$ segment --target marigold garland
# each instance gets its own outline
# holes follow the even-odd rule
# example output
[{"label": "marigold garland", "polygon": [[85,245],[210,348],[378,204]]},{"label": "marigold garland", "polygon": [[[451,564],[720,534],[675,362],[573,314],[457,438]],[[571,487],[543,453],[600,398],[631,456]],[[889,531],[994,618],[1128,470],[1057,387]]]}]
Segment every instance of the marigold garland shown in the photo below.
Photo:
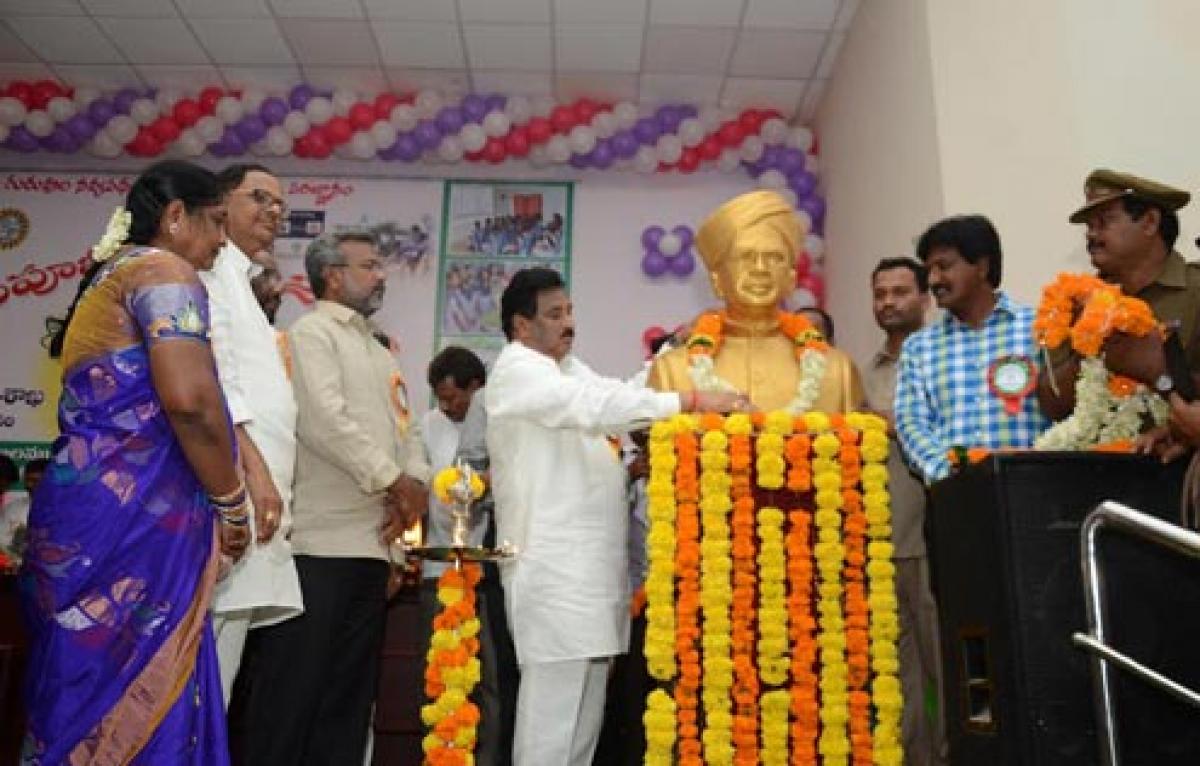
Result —
[{"label": "marigold garland", "polygon": [[697,472],[698,440],[694,431],[689,428],[676,433],[675,443],[678,459],[676,472],[677,532],[675,563],[677,578],[675,651],[679,664],[679,674],[674,691],[678,729],[677,751],[679,766],[703,766],[698,712],[701,677],[700,654],[700,544],[699,485]]},{"label": "marigold garland", "polygon": [[705,763],[723,766],[734,763],[733,718],[730,696],[734,681],[731,630],[731,606],[733,601],[730,529],[728,518],[732,507],[729,438],[725,432],[723,417],[712,415],[701,420],[704,431],[701,440],[701,475],[702,555],[701,600],[703,609],[702,632],[703,703],[705,726],[702,736]]},{"label": "marigold garland", "polygon": [[726,430],[729,435],[732,517],[733,600],[731,622],[731,632],[734,679],[733,695],[734,703],[733,729],[734,763],[740,766],[750,766],[758,761],[758,702],[760,686],[754,652],[757,586],[755,523],[755,504],[751,479],[751,443],[752,423],[749,416],[735,413],[726,419]]},{"label": "marigold garland", "polygon": [[423,706],[421,712],[422,722],[431,729],[422,742],[426,763],[432,766],[469,766],[473,765],[479,710],[468,698],[481,677],[478,657],[480,623],[475,611],[475,588],[481,577],[481,568],[476,564],[466,564],[459,569],[450,567],[439,577],[437,597],[443,608],[434,620],[425,676],[425,692],[432,702]]},{"label": "marigold garland", "polygon": [[[462,480],[462,473],[457,466],[448,466],[437,473],[434,478],[433,487],[436,496],[443,504],[450,504],[453,499],[451,493],[452,488]],[[486,488],[483,479],[479,474],[472,472],[470,483],[471,494],[473,499],[479,499],[483,495]]]}]

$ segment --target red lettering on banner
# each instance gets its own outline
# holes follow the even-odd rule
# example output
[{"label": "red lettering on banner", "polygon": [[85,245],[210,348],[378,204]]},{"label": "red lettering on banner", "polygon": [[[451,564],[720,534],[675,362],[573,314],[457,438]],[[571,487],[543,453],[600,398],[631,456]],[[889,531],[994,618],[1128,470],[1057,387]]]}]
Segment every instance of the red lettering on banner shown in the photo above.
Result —
[{"label": "red lettering on banner", "polygon": [[299,181],[292,181],[289,185],[287,195],[310,195],[314,197],[314,204],[318,206],[324,206],[338,197],[343,196],[348,197],[354,193],[354,185],[333,181],[327,182]]},{"label": "red lettering on banner", "polygon": [[83,176],[67,175],[61,176],[34,174],[8,174],[0,187],[7,191],[37,193],[49,195],[54,194],[85,194],[97,198],[109,195],[124,197],[132,186],[132,178],[128,176]]},{"label": "red lettering on banner", "polygon": [[89,254],[85,254],[76,261],[62,262],[45,266],[39,266],[35,264],[26,264],[23,270],[15,274],[9,274],[0,284],[0,305],[4,304],[11,296],[22,296],[26,295],[39,296],[47,295],[55,291],[61,283],[67,280],[82,276],[90,266],[91,260]]}]

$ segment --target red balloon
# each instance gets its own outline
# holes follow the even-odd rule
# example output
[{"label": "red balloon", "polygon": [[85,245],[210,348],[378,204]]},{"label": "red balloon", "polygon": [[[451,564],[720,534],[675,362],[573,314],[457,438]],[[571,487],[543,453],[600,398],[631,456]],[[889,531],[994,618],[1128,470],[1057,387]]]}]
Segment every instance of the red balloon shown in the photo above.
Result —
[{"label": "red balloon", "polygon": [[179,137],[181,130],[180,125],[173,119],[163,115],[150,124],[149,129],[154,137],[164,144],[170,143]]},{"label": "red balloon", "polygon": [[783,114],[778,109],[770,108],[761,111],[760,113],[763,121],[774,118],[784,119]]},{"label": "red balloon", "polygon": [[400,103],[400,99],[390,93],[385,92],[376,97],[374,104],[375,115],[379,119],[388,120],[394,108]]},{"label": "red balloon", "polygon": [[722,143],[729,147],[736,147],[742,142],[745,136],[743,129],[736,121],[729,121],[722,124],[718,132],[718,137]]},{"label": "red balloon", "polygon": [[215,112],[216,104],[224,95],[222,90],[214,86],[210,86],[203,89],[199,95],[199,104],[201,111],[204,115],[210,115]]},{"label": "red balloon", "polygon": [[6,94],[11,97],[18,99],[28,108],[32,108],[33,88],[29,83],[22,81],[14,81],[7,86],[6,90]]},{"label": "red balloon", "polygon": [[801,250],[797,255],[795,269],[797,276],[797,284],[800,285],[800,281],[808,274],[811,267],[811,259],[807,251]]},{"label": "red balloon", "polygon": [[699,165],[700,161],[699,154],[693,146],[685,148],[677,165],[678,169],[683,173],[688,174],[695,172]]},{"label": "red balloon", "polygon": [[131,155],[143,157],[151,157],[160,153],[163,148],[162,144],[147,127],[142,127],[138,132],[134,139],[125,147]]},{"label": "red balloon", "polygon": [[44,109],[47,103],[52,99],[63,94],[63,90],[59,84],[50,80],[41,80],[33,84],[32,89],[32,104],[35,109]]},{"label": "red balloon", "polygon": [[301,158],[308,158],[311,154],[310,143],[308,133],[294,140],[292,151],[294,156]]},{"label": "red balloon", "polygon": [[507,154],[504,140],[497,137],[489,138],[482,151],[483,157],[486,161],[492,164],[499,164],[505,160]]},{"label": "red balloon", "polygon": [[466,152],[464,156],[467,161],[474,162],[479,162],[483,160],[484,156],[483,150],[473,152]]},{"label": "red balloon", "polygon": [[550,121],[542,117],[534,117],[527,123],[526,130],[530,141],[540,144],[549,140],[554,135],[554,128]]},{"label": "red balloon", "polygon": [[810,155],[815,155],[819,154],[820,150],[820,142],[819,137],[814,131],[812,145],[809,151]]},{"label": "red balloon", "polygon": [[579,124],[590,123],[593,118],[599,110],[599,106],[593,100],[586,98],[581,98],[574,104],[574,112],[577,118]]},{"label": "red balloon", "polygon": [[331,146],[337,146],[346,143],[353,135],[354,130],[349,120],[344,117],[336,116],[319,128],[326,142]]},{"label": "red balloon", "polygon": [[319,159],[323,159],[329,156],[332,152],[332,148],[320,129],[313,129],[307,135],[309,139],[309,156]]},{"label": "red balloon", "polygon": [[824,305],[825,295],[825,284],[823,278],[818,274],[810,273],[797,280],[799,286],[809,290],[815,297],[819,306]]},{"label": "red balloon", "polygon": [[577,123],[576,115],[574,111],[571,107],[565,105],[561,105],[554,108],[550,116],[550,121],[556,132],[565,133],[569,132]]},{"label": "red balloon", "polygon": [[722,151],[722,147],[721,143],[716,136],[710,135],[699,145],[698,150],[700,157],[706,160],[712,161],[718,159]]},{"label": "red balloon", "polygon": [[188,98],[183,98],[175,104],[172,111],[172,115],[175,121],[184,128],[191,127],[204,115],[199,105],[195,100]]},{"label": "red balloon", "polygon": [[747,109],[738,117],[738,123],[743,130],[745,135],[757,135],[760,131],[762,123],[765,119],[762,112],[754,109]]},{"label": "red balloon", "polygon": [[530,145],[527,128],[522,127],[515,127],[504,140],[505,147],[508,153],[516,157],[523,157],[527,155],[530,149]]},{"label": "red balloon", "polygon": [[365,103],[357,103],[351,107],[348,116],[350,124],[355,128],[359,130],[367,130],[373,125],[376,119],[376,113],[373,107]]}]

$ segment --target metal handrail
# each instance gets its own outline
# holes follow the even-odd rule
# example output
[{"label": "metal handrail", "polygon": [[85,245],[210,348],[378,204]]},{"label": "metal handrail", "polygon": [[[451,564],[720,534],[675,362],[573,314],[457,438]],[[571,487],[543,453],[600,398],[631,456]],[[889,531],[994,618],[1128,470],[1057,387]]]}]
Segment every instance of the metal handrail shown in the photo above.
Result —
[{"label": "metal handrail", "polygon": [[1188,530],[1113,501],[1103,501],[1087,516],[1081,528],[1081,559],[1088,633],[1073,633],[1073,643],[1092,655],[1090,661],[1095,689],[1095,703],[1100,751],[1103,766],[1119,766],[1119,752],[1110,662],[1130,672],[1155,687],[1187,703],[1200,707],[1200,694],[1145,666],[1108,645],[1103,571],[1097,553],[1097,538],[1100,530],[1107,527],[1147,540],[1187,556],[1200,558],[1200,534]]}]

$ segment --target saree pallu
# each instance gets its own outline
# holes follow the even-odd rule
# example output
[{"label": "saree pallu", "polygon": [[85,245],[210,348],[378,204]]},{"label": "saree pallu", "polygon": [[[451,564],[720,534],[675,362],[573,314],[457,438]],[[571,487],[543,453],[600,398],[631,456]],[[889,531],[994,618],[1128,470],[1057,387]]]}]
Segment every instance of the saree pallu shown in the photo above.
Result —
[{"label": "saree pallu", "polygon": [[148,351],[140,344],[81,362],[65,376],[59,416],[61,435],[54,445],[52,462],[34,500],[29,523],[29,544],[21,582],[23,606],[31,633],[31,653],[26,686],[29,720],[23,766],[62,764],[228,764],[228,752],[221,689],[208,610],[217,572],[214,514],[178,442],[151,383]]}]

